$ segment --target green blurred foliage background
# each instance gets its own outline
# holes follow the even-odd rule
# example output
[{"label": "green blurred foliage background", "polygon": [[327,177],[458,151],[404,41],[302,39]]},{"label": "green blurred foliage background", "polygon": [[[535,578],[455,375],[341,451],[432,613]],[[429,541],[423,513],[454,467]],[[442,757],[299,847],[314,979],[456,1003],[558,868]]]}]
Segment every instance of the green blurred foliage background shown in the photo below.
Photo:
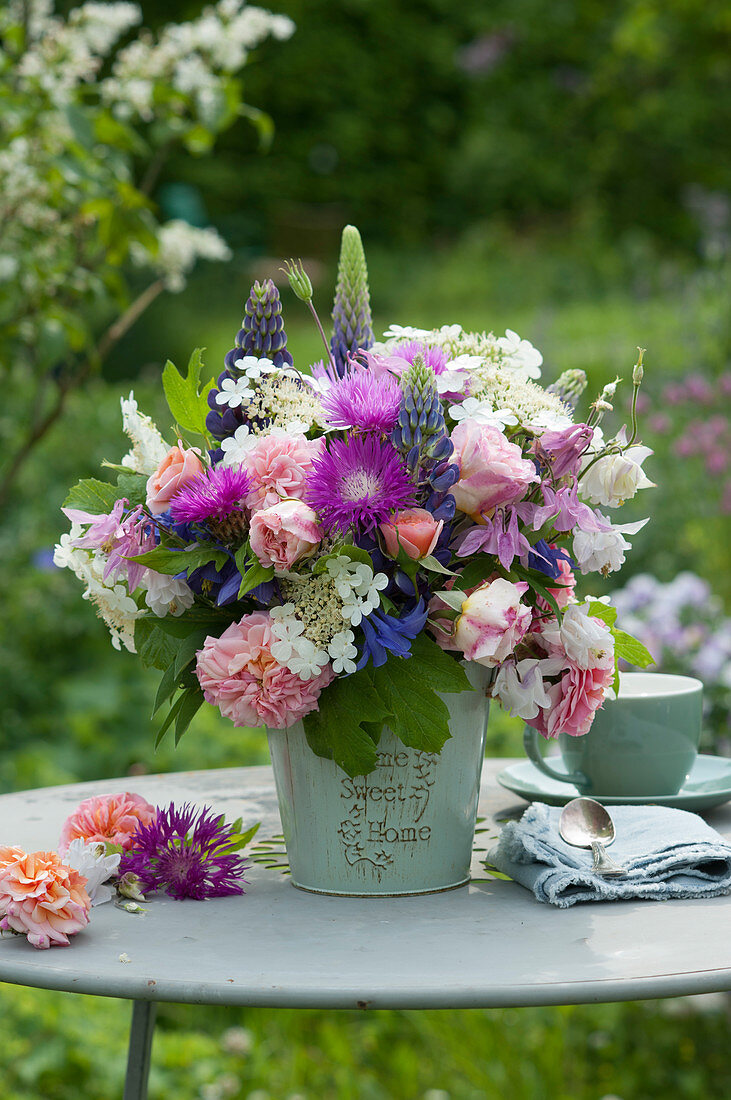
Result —
[{"label": "green blurred foliage background", "polygon": [[[158,373],[166,357],[184,365],[193,346],[204,345],[212,374],[232,342],[251,280],[277,274],[281,257],[301,254],[313,277],[320,314],[329,314],[340,227],[350,221],[362,230],[369,262],[376,331],[391,322],[435,325],[459,320],[466,328],[515,329],[544,351],[544,381],[573,366],[588,370],[589,398],[616,373],[628,380],[638,344],[647,348],[642,437],[657,453],[645,466],[658,487],[624,509],[623,521],[653,513],[614,585],[643,569],[667,580],[686,567],[707,578],[727,601],[731,595],[727,522],[722,504],[730,472],[711,473],[702,454],[679,460],[675,441],[693,419],[728,414],[731,264],[731,8],[689,0],[557,0],[548,8],[537,0],[339,0],[277,0],[298,26],[289,42],[264,42],[245,71],[245,100],[270,112],[276,126],[270,151],[263,153],[255,129],[243,119],[221,137],[213,156],[170,155],[151,195],[163,217],[216,226],[235,252],[231,263],[199,267],[182,293],[159,298],[118,346],[105,368],[70,400],[65,418],[34,452],[0,521],[4,608],[0,621],[0,790],[142,772],[261,763],[267,759],[263,735],[234,729],[205,707],[179,747],[154,749],[149,715],[155,685],[131,654],[115,652],[72,575],[52,569],[49,555],[65,524],[59,510],[68,485],[124,453],[118,397],[133,388],[142,408],[165,424]],[[500,1013],[345,1015],[164,1008],[150,1096],[197,1097],[470,1100],[505,1096],[640,1100],[669,1095],[699,1099],[728,1093],[727,1016],[722,1002],[707,1016],[648,1004]],[[6,988],[2,1001],[7,1034],[0,1060],[8,1100],[114,1094],[122,1078],[126,1009],[119,1005]],[[316,336],[299,302],[283,290],[289,345],[301,367],[320,355]],[[668,405],[665,387],[693,375],[709,380],[714,403]],[[490,752],[518,754],[520,726],[495,710],[490,722]],[[148,26],[199,14],[203,4],[143,0]],[[623,422],[629,390],[626,382],[614,422]]]}]

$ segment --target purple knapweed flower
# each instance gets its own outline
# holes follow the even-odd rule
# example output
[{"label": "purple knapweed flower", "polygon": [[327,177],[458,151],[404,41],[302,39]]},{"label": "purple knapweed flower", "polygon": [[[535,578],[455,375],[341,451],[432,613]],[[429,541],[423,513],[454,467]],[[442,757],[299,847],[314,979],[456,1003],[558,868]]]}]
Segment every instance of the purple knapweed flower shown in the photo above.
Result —
[{"label": "purple knapweed flower", "polygon": [[307,479],[305,501],[315,509],[328,533],[336,530],[344,533],[354,527],[360,534],[370,531],[397,510],[415,504],[414,489],[408,477],[404,461],[391,444],[370,433],[345,440],[334,440],[314,463]]},{"label": "purple knapweed flower", "polygon": [[341,429],[354,429],[387,433],[392,430],[398,417],[401,400],[401,391],[399,385],[391,375],[386,373],[378,375],[366,369],[353,367],[327,391],[321,400],[330,427]]},{"label": "purple knapweed flower", "polygon": [[172,802],[167,809],[159,809],[155,819],[147,825],[140,824],[133,835],[131,848],[123,854],[119,869],[120,876],[130,872],[138,876],[143,892],[164,892],[176,899],[190,898],[200,900],[243,893],[242,876],[250,862],[230,851],[235,836],[220,816],[207,806],[199,810],[187,803],[177,809]]},{"label": "purple knapweed flower", "polygon": [[243,468],[236,466],[218,466],[203,471],[184,485],[170,500],[170,511],[174,520],[178,522],[202,522],[206,520],[223,520],[243,510],[243,499],[251,488],[251,477]]}]

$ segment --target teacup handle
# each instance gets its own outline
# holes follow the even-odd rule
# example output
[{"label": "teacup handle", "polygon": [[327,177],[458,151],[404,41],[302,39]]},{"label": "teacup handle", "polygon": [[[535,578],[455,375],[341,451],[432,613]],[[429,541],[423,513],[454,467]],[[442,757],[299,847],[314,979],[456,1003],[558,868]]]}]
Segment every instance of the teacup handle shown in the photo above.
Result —
[{"label": "teacup handle", "polygon": [[539,748],[539,735],[536,729],[526,725],[524,732],[524,747],[527,755],[533,764],[546,775],[561,782],[573,783],[576,787],[588,784],[588,780],[584,773],[577,771],[573,772],[559,771],[549,765],[543,757]]}]

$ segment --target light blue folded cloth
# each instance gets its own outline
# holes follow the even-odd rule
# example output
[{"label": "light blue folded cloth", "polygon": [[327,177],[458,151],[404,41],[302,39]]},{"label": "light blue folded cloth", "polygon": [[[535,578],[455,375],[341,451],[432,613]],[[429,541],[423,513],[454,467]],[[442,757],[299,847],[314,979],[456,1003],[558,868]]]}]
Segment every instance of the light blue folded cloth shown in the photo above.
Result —
[{"label": "light blue folded cloth", "polygon": [[626,876],[604,878],[592,872],[592,852],[568,845],[559,837],[558,828],[561,809],[534,802],[518,821],[504,825],[496,847],[488,855],[488,863],[531,890],[539,901],[566,908],[578,902],[629,899],[666,900],[676,898],[713,897],[731,892],[731,845],[696,814],[677,809],[647,805],[619,805],[610,808],[617,835],[607,854],[626,869]]}]

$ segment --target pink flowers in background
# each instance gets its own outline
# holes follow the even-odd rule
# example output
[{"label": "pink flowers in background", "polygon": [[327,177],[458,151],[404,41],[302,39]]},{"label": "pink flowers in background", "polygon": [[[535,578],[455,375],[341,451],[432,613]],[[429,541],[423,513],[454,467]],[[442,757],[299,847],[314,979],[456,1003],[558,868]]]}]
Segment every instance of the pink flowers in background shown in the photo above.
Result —
[{"label": "pink flowers in background", "polygon": [[57,853],[40,851],[28,854],[18,847],[2,847],[0,854],[0,929],[26,935],[29,942],[36,948],[46,949],[53,945],[68,945],[70,937],[88,925],[91,902],[85,888],[86,880],[83,875],[63,863]]},{"label": "pink flowers in background", "polygon": [[148,824],[155,818],[156,809],[139,795],[125,792],[114,794],[97,796],[84,800],[67,819],[63,826],[59,843],[59,853],[64,854],[73,840],[80,839],[90,842],[118,845],[125,849],[130,847],[132,837],[139,823]]},{"label": "pink flowers in background", "polygon": [[272,565],[277,573],[288,570],[297,562],[312,554],[322,540],[323,532],[317,521],[317,515],[310,507],[298,500],[289,499],[280,501],[271,507],[255,512],[250,522],[250,541],[252,550],[264,567]]},{"label": "pink flowers in background", "polygon": [[411,560],[418,560],[432,554],[444,525],[442,520],[437,521],[428,510],[420,508],[412,508],[399,511],[390,522],[381,524],[380,529],[389,555],[397,559],[400,547]]},{"label": "pink flowers in background", "polygon": [[319,694],[335,676],[329,663],[323,671],[306,681],[276,661],[270,647],[277,640],[271,629],[272,619],[268,613],[254,612],[243,617],[239,623],[231,624],[219,638],[209,636],[198,654],[196,670],[206,701],[215,705],[238,727],[265,725],[277,729],[289,727],[316,707]]},{"label": "pink flowers in background", "polygon": [[454,448],[453,460],[460,468],[460,478],[449,491],[455,499],[457,508],[479,522],[482,514],[499,505],[521,500],[530,485],[540,480],[533,463],[523,458],[521,448],[512,443],[496,428],[481,424],[469,419],[459,423],[450,435]]},{"label": "pink flowers in background", "polygon": [[153,515],[159,515],[168,510],[172,498],[184,485],[202,473],[204,468],[195,449],[186,449],[176,444],[168,453],[148,480],[146,500],[147,506]]}]

